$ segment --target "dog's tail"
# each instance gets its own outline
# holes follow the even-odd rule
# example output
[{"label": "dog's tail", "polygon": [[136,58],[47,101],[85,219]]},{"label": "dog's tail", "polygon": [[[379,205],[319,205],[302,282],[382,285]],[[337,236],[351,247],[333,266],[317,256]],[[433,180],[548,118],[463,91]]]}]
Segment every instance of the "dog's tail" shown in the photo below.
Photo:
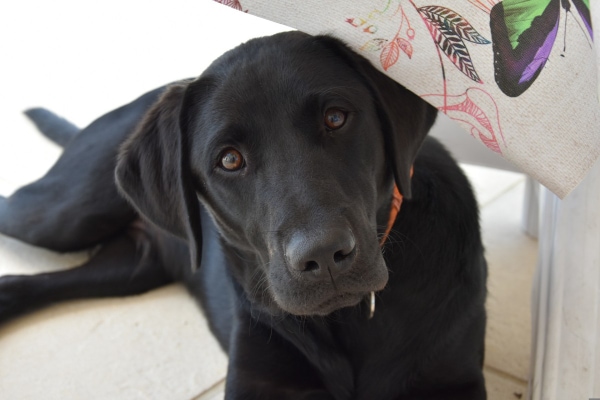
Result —
[{"label": "dog's tail", "polygon": [[60,146],[65,147],[68,142],[80,132],[80,128],[63,118],[44,108],[33,108],[25,111],[24,113],[35,125],[40,132],[45,136]]}]

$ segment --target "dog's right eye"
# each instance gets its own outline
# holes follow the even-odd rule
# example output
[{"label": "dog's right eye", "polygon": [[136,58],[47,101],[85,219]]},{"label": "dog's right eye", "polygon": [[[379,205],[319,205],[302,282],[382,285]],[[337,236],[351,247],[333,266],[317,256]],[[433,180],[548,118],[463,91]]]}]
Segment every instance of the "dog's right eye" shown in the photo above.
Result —
[{"label": "dog's right eye", "polygon": [[219,165],[222,168],[227,171],[236,171],[240,169],[244,166],[244,159],[240,152],[233,148],[228,148],[221,153]]},{"label": "dog's right eye", "polygon": [[326,111],[324,117],[324,122],[326,126],[329,130],[335,130],[341,128],[345,124],[347,115],[345,111],[335,108],[331,108]]}]

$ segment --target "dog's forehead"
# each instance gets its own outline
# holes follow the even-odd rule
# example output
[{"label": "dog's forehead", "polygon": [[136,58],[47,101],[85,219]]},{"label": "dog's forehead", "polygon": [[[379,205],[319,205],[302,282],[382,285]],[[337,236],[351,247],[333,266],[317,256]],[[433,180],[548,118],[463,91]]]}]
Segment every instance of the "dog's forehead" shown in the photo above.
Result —
[{"label": "dog's forehead", "polygon": [[288,108],[303,102],[307,97],[329,93],[336,93],[343,97],[360,99],[369,94],[361,78],[360,74],[333,51],[313,37],[295,32],[287,33],[253,40],[229,52],[210,68],[209,73],[217,77],[219,84],[213,98],[218,107],[227,109],[240,108],[247,110],[256,107],[260,110],[274,110],[283,106]]}]

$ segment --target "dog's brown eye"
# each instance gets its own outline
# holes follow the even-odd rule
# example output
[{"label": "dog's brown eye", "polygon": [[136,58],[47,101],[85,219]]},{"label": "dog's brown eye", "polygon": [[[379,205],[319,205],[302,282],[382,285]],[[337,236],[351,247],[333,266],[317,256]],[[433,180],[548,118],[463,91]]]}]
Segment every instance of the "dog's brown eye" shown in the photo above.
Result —
[{"label": "dog's brown eye", "polygon": [[325,112],[325,121],[324,119],[325,124],[329,129],[334,130],[341,128],[345,124],[347,113],[339,109],[331,108]]},{"label": "dog's brown eye", "polygon": [[240,152],[233,148],[229,148],[224,151],[221,156],[220,165],[222,168],[228,171],[236,171],[242,168],[244,164],[244,160]]}]

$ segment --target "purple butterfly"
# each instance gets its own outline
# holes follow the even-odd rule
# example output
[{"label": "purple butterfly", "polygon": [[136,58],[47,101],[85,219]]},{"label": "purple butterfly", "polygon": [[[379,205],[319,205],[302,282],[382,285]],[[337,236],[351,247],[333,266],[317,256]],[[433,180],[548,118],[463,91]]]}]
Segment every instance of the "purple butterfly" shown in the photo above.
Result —
[{"label": "purple butterfly", "polygon": [[511,97],[518,97],[531,86],[543,69],[550,54],[557,35],[561,13],[561,7],[567,13],[571,11],[572,3],[578,12],[589,35],[593,38],[589,0],[504,0],[493,7],[490,14],[490,23],[494,55],[495,79],[500,89],[507,95]]}]

